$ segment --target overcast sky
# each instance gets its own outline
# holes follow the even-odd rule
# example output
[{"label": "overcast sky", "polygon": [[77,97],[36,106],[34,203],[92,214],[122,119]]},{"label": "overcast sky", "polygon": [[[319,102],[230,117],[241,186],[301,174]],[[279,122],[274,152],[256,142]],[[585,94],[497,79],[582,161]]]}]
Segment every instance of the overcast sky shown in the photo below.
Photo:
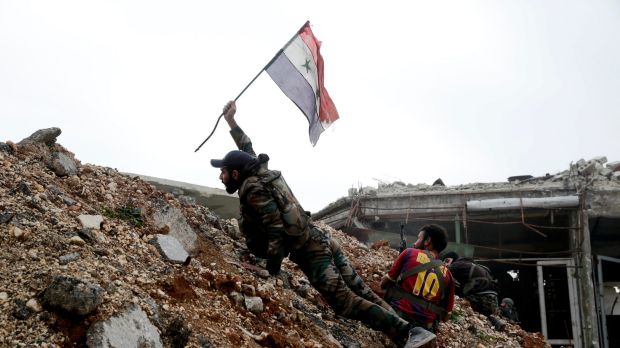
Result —
[{"label": "overcast sky", "polygon": [[212,139],[196,154],[193,150],[208,136],[224,104],[235,97],[307,19],[321,42],[325,64],[325,84],[341,116],[323,135],[314,148],[310,145],[306,118],[264,72],[238,101],[237,121],[252,139],[256,151],[271,155],[270,168],[281,170],[305,209],[317,211],[346,193],[349,188],[399,180],[408,183],[431,183],[440,176],[447,185],[502,181],[511,175],[556,173],[568,168],[570,162],[605,154],[610,161],[620,160],[620,1],[519,0],[511,1],[309,1],[48,1],[0,0],[0,141],[18,141],[40,128],[60,127],[63,132],[58,141],[84,162],[125,171],[221,188],[218,170],[209,166],[210,158],[220,158],[235,147],[223,120]]}]

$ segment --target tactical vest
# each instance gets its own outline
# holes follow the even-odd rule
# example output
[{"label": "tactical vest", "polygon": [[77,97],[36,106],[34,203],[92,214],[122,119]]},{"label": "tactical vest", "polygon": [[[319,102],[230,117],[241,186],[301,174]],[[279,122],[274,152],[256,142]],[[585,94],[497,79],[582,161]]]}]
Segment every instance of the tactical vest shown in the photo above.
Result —
[{"label": "tactical vest", "polygon": [[[420,306],[433,312],[438,315],[438,319],[444,319],[448,314],[445,308],[446,287],[443,273],[440,268],[443,263],[441,260],[432,260],[432,254],[425,252],[431,260],[430,262],[418,265],[400,274],[396,280],[396,284],[388,287],[385,294],[385,298],[388,302],[394,300],[399,300],[403,298],[409,302]],[[417,296],[404,290],[401,284],[407,278],[420,272],[429,270],[434,268],[439,284],[439,291],[441,295],[439,303],[443,305],[438,305],[425,299],[421,296]]]},{"label": "tactical vest", "polygon": [[250,208],[246,201],[248,192],[263,189],[270,193],[278,208],[278,214],[282,221],[285,234],[285,249],[281,252],[284,256],[305,244],[309,236],[310,216],[303,209],[293,194],[280,172],[263,169],[256,174],[245,179],[239,190],[241,213],[240,229],[246,237],[246,243],[250,251],[258,257],[266,258],[269,240],[263,224],[264,215],[259,217],[259,213]]}]

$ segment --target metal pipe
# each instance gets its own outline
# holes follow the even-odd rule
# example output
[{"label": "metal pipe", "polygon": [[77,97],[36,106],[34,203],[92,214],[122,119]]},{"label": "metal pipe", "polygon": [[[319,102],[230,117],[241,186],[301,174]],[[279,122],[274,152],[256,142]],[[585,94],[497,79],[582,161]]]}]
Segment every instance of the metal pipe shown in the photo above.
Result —
[{"label": "metal pipe", "polygon": [[579,197],[572,195],[570,196],[562,196],[538,198],[507,198],[478,200],[471,200],[466,202],[467,210],[474,211],[513,210],[511,209],[530,208],[542,208],[547,209],[562,208],[577,207],[579,204]]}]

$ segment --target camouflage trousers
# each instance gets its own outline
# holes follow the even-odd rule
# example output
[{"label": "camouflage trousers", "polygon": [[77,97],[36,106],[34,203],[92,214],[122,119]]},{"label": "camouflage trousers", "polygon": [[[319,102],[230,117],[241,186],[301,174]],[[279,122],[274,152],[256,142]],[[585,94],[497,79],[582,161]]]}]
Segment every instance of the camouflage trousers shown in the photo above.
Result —
[{"label": "camouflage trousers", "polygon": [[399,340],[408,335],[409,323],[398,316],[387,302],[383,300],[372,291],[355,271],[336,240],[332,239],[328,233],[314,226],[310,232],[310,237],[307,243],[299,249],[290,254],[290,259],[298,264],[316,290],[320,292],[323,297],[338,315],[358,320],[376,330],[381,331],[394,339]]},{"label": "camouflage trousers", "polygon": [[492,314],[496,314],[498,307],[498,301],[497,294],[491,292],[487,293],[468,294],[464,297],[469,301],[471,306],[475,311],[487,316]]}]

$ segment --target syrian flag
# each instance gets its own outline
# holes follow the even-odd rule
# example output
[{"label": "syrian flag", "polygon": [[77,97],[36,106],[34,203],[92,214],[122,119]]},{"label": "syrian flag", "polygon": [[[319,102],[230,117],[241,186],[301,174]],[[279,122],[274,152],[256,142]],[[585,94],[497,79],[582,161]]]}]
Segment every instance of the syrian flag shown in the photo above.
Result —
[{"label": "syrian flag", "polygon": [[265,68],[265,70],[288,98],[292,100],[305,115],[309,123],[309,135],[312,146],[316,145],[321,133],[335,121],[339,118],[336,108],[324,86],[324,74],[323,59],[320,53],[320,47],[321,43],[312,33],[309,22],[307,22],[289,42],[272,60]]}]

